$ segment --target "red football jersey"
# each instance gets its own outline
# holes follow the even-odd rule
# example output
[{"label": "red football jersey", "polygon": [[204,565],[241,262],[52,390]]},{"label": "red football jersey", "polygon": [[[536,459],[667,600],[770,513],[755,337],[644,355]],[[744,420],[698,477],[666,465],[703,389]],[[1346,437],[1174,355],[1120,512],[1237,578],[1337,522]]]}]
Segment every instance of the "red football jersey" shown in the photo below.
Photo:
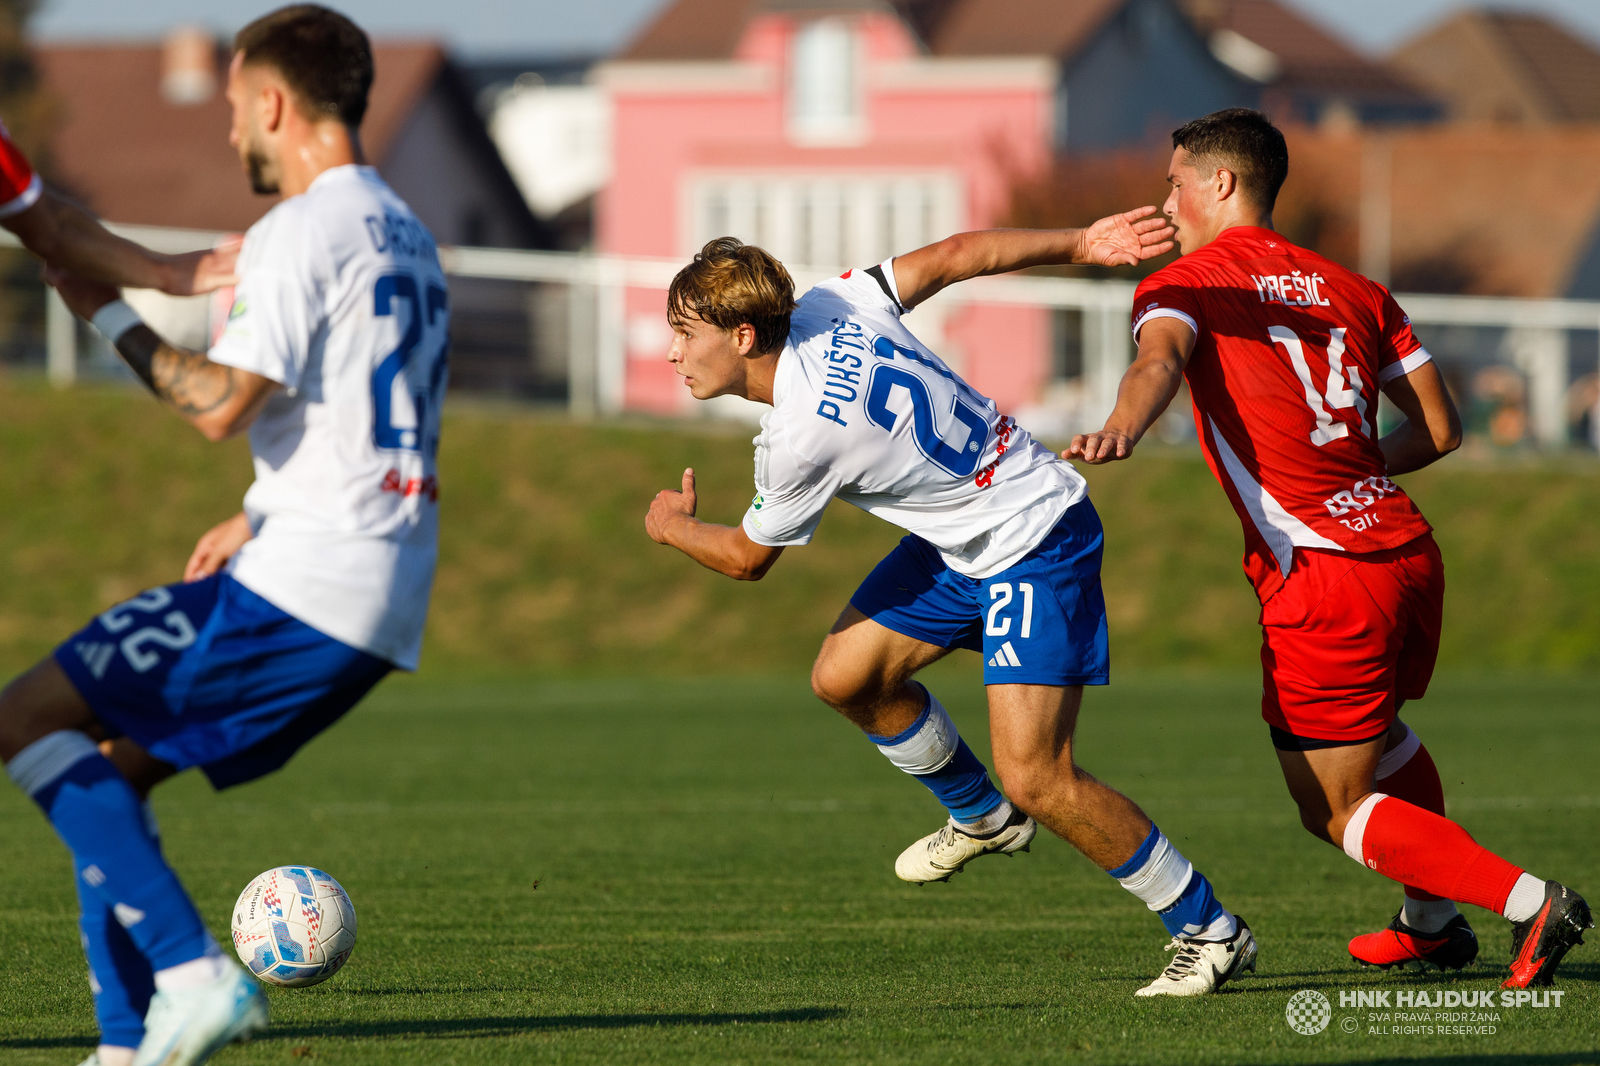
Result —
[{"label": "red football jersey", "polygon": [[31,206],[38,200],[42,190],[42,184],[24,155],[12,142],[8,131],[0,122],[0,219],[17,214]]},{"label": "red football jersey", "polygon": [[1210,244],[1145,279],[1137,289],[1133,314],[1135,335],[1152,318],[1173,316],[1191,325],[1197,339],[1186,373],[1204,455],[1242,520],[1246,541],[1244,568],[1265,603],[1289,574],[1295,546],[1365,553],[1397,547],[1431,530],[1412,500],[1388,478],[1375,427],[1380,387],[1432,359],[1411,331],[1410,322],[1385,288],[1261,227],[1233,227]]}]

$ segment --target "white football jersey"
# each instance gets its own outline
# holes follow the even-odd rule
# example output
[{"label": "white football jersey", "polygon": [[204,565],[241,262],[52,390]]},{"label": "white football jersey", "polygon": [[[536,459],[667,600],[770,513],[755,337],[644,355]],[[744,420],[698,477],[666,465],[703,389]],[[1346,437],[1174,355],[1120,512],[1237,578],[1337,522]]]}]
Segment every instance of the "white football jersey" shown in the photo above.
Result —
[{"label": "white football jersey", "polygon": [[239,261],[239,283],[227,326],[208,358],[281,383],[249,431],[256,476],[243,505],[256,534],[230,565],[233,577],[281,609],[327,635],[410,670],[417,664],[437,554],[437,452],[446,379],[449,315],[446,283],[432,236],[370,166],[341,166],[320,174],[304,194],[285,199],[249,229]]},{"label": "white football jersey", "polygon": [[985,578],[1018,562],[1045,538],[1069,506],[1086,497],[1086,483],[1075,469],[1039,443],[953,372],[905,328],[890,260],[871,270],[854,270],[813,287],[800,298],[776,372],[773,410],[764,415],[756,446],[756,496],[742,523],[751,540],[770,547],[808,543],[829,503],[835,496],[931,542],[951,569],[970,577]]}]

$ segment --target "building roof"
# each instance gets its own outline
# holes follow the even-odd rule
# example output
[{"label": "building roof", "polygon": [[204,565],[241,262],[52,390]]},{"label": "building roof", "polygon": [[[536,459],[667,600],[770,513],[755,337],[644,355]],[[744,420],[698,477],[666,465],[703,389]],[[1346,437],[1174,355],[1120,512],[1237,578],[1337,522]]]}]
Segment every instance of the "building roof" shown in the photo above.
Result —
[{"label": "building roof", "polygon": [[1600,122],[1600,50],[1544,16],[1527,12],[1468,10],[1447,19],[1396,50],[1391,60],[1394,66],[1447,101],[1454,119],[1532,123]]},{"label": "building roof", "polygon": [[1278,0],[1181,0],[1181,5],[1201,33],[1213,39],[1213,49],[1219,49],[1218,33],[1234,33],[1270,53],[1277,59],[1279,74],[1272,80],[1276,85],[1325,93],[1335,92],[1356,95],[1419,96],[1418,90],[1403,77],[1383,65],[1366,58],[1340,38]]},{"label": "building roof", "polygon": [[1011,55],[1047,55],[1065,58],[1073,57],[1125,5],[1128,0],[952,0],[934,21],[930,19],[924,39],[932,54],[951,56]]},{"label": "building roof", "polygon": [[714,60],[731,58],[750,17],[767,12],[815,13],[840,10],[892,11],[902,17],[933,55],[968,56],[993,55],[1072,55],[1128,0],[857,0],[678,0],[670,4],[616,57],[623,60]]},{"label": "building roof", "polygon": [[[277,201],[251,192],[237,155],[227,142],[232,113],[220,90],[202,104],[171,104],[161,94],[162,46],[148,45],[45,45],[35,51],[41,82],[56,103],[62,122],[51,142],[49,178],[110,220],[201,229],[244,230]],[[433,43],[393,42],[374,45],[376,76],[362,136],[369,158],[380,167],[409,116],[434,83],[446,61],[443,51]]]}]

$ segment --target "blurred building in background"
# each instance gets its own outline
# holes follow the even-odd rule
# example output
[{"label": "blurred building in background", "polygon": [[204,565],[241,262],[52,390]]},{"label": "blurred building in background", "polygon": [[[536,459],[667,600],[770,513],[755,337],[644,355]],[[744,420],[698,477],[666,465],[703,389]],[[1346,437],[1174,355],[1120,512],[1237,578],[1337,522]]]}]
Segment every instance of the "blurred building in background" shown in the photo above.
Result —
[{"label": "blurred building in background", "polygon": [[1392,56],[1391,65],[1447,103],[1449,118],[1459,122],[1504,123],[1537,126],[1600,122],[1600,50],[1550,19],[1534,13],[1478,9],[1459,12],[1400,47]]},{"label": "blurred building in background", "polygon": [[[1445,108],[1393,70],[1366,58],[1272,0],[673,0],[640,35],[592,77],[609,94],[613,157],[597,220],[597,248],[614,254],[686,257],[712,236],[730,234],[761,245],[788,262],[823,268],[874,262],[958,230],[1000,224],[1013,213],[1016,188],[1037,180],[1057,161],[1159,143],[1181,122],[1226,106],[1265,106],[1285,120],[1347,131],[1367,124],[1436,121]],[[916,327],[970,380],[1007,410],[1076,403],[1074,387],[1052,388],[1052,379],[1082,362],[1072,358],[1072,324],[1041,310],[968,305],[945,316],[935,304],[920,313]],[[637,291],[628,294],[628,406],[663,412],[681,411],[689,401],[662,358],[669,341],[660,293]]]},{"label": "blurred building in background", "polygon": [[612,148],[609,101],[604,91],[587,76],[598,57],[584,56],[533,57],[461,64],[492,137],[526,202],[543,227],[549,247],[565,250],[586,250],[592,246],[594,197],[610,178]]},{"label": "blurred building in background", "polygon": [[[712,237],[730,234],[763,246],[788,263],[828,268],[868,265],[962,229],[993,225],[1006,212],[1013,175],[1039,170],[1050,157],[1057,70],[1048,57],[1020,55],[930,56],[909,22],[890,6],[851,0],[808,0],[806,7],[756,1],[678,0],[595,77],[610,95],[614,127],[613,178],[600,198],[597,245],[608,253],[686,258]],[[947,322],[933,304],[918,312],[917,327],[977,386],[1011,408],[1036,393],[1046,373],[1047,315],[1031,309],[967,308]],[[670,339],[660,291],[629,290],[627,406],[674,413],[693,404],[664,358]]]},{"label": "blurred building in background", "polygon": [[[998,225],[1070,226],[1163,197],[1172,128],[1227,105],[1261,107],[1286,129],[1294,162],[1274,219],[1284,235],[1405,292],[1495,297],[1600,299],[1600,48],[1542,15],[1471,9],[1455,12],[1383,57],[1365,55],[1281,0],[664,0],[651,22],[616,55],[458,61],[430,42],[379,42],[373,101],[362,135],[371,159],[445,244],[600,253],[603,260],[553,257],[520,265],[481,256],[454,278],[456,386],[599,410],[700,413],[668,366],[663,280],[709,238],[729,234],[764,246],[809,277],[874,262],[962,229]],[[250,193],[227,141],[223,45],[192,29],[153,44],[44,46],[35,53],[41,91],[11,104],[52,179],[113,221],[242,231],[273,203]],[[1106,302],[1082,289],[982,297],[977,283],[918,308],[910,323],[976,385],[1036,429],[1057,434],[1099,424],[1127,339]],[[1573,318],[1569,326],[1447,325],[1437,308],[1424,330],[1478,436],[1506,445],[1595,438],[1600,334]],[[0,343],[9,360],[43,334],[16,324]],[[1160,432],[1173,441],[1191,435],[1180,401]],[[752,412],[729,400],[710,409],[742,417]],[[1107,271],[1067,269],[1067,277],[1107,277]],[[1108,274],[1128,280],[1163,263]]]},{"label": "blurred building in background", "polygon": [[[103,216],[117,221],[201,229],[244,230],[276,202],[252,193],[227,138],[232,115],[223,94],[227,56],[220,41],[200,31],[179,30],[163,43],[137,44],[42,45],[35,51],[43,87],[56,99],[61,117],[50,143],[51,179]],[[375,47],[376,78],[361,139],[370,160],[443,243],[534,247],[538,234],[534,220],[487,134],[460,73],[439,46],[424,42],[378,42]]]},{"label": "blurred building in background", "polygon": [[[253,194],[228,139],[232,111],[223,95],[227,58],[224,44],[203,31],[179,29],[161,43],[45,45],[35,51],[43,88],[55,101],[60,117],[48,148],[49,179],[103,217],[120,223],[241,232],[272,207],[277,198]],[[439,45],[429,42],[375,41],[375,80],[361,138],[369,160],[442,243],[511,248],[550,246],[551,233],[532,213],[477,110],[470,81]],[[559,394],[560,381],[548,382],[530,357],[529,295],[523,287],[465,279],[453,286],[455,340],[454,379],[459,385],[526,395]],[[188,316],[171,310],[163,324],[190,344],[204,337],[205,308],[197,307]]]}]

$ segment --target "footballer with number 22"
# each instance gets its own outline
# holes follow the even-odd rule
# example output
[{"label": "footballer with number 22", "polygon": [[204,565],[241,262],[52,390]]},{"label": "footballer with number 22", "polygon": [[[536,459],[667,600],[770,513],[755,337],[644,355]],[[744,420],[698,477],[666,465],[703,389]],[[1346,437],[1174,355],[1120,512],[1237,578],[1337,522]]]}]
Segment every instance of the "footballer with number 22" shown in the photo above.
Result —
[{"label": "footballer with number 22", "polygon": [[[756,443],[756,497],[739,527],[698,521],[693,471],[653,501],[645,523],[649,536],[730,577],[760,579],[787,547],[807,544],[834,496],[903,527],[910,535],[865,579],[825,640],[811,678],[815,693],[861,728],[892,764],[920,780],[948,810],[948,824],[907,848],[894,865],[898,877],[918,884],[946,880],[979,856],[1024,851],[1042,821],[1161,916],[1177,954],[1139,996],[1207,994],[1255,963],[1257,947],[1248,926],[1218,903],[1210,884],[1132,801],[1076,766],[1072,742],[1084,687],[1109,681],[1106,617],[1099,575],[1103,533],[1082,477],[969,386],[908,330],[901,316],[945,287],[965,279],[1049,263],[1132,264],[1170,250],[1170,230],[1150,207],[1101,220],[1085,230],[967,232],[815,286],[796,303],[788,271],[764,251],[727,237],[712,241],[673,279],[667,300],[674,339],[669,358],[696,399],[732,394],[770,405]],[[1000,794],[939,701],[912,676],[958,647],[982,652]]]},{"label": "footballer with number 22", "polygon": [[[1273,232],[1272,207],[1289,168],[1284,136],[1259,112],[1232,108],[1194,121],[1174,132],[1166,207],[1184,256],[1140,283],[1132,312],[1139,354],[1122,381],[1117,404],[1101,432],[1076,437],[1064,455],[1097,464],[1125,458],[1188,379],[1203,453],[1244,525],[1246,571],[1262,603],[1263,715],[1305,828],[1405,888],[1402,908],[1386,929],[1351,939],[1349,951],[1359,963],[1385,968],[1417,961],[1458,969],[1475,959],[1478,941],[1455,901],[1486,907],[1514,923],[1508,988],[1548,985],[1561,959],[1592,923],[1587,903],[1566,885],[1537,878],[1478,844],[1445,813],[1440,775],[1422,742],[1397,716],[1403,702],[1424,696],[1438,650],[1444,586],[1441,554],[1419,509],[1390,478],[1431,464],[1460,443],[1460,421],[1437,368],[1389,291]],[[1382,438],[1375,429],[1380,389],[1406,418]]]},{"label": "footballer with number 22", "polygon": [[447,291],[432,237],[362,157],[358,135],[374,71],[366,34],[342,15],[309,3],[279,9],[239,31],[228,78],[233,140],[256,192],[285,197],[248,231],[240,256],[236,299],[223,335],[206,354],[162,342],[108,286],[60,271],[51,276],[67,305],[94,323],[156,396],[214,441],[248,431],[256,473],[242,512],[201,537],[180,584],[154,588],[107,611],[0,693],[0,752],[10,777],[40,806],[72,853],[101,1042],[85,1066],[189,1066],[267,1026],[266,999],[254,981],[221,953],[163,853],[143,799],[157,782],[197,765],[219,790],[269,774],[360,700],[388,671],[416,667],[435,563],[438,521],[435,465],[448,333]]}]

